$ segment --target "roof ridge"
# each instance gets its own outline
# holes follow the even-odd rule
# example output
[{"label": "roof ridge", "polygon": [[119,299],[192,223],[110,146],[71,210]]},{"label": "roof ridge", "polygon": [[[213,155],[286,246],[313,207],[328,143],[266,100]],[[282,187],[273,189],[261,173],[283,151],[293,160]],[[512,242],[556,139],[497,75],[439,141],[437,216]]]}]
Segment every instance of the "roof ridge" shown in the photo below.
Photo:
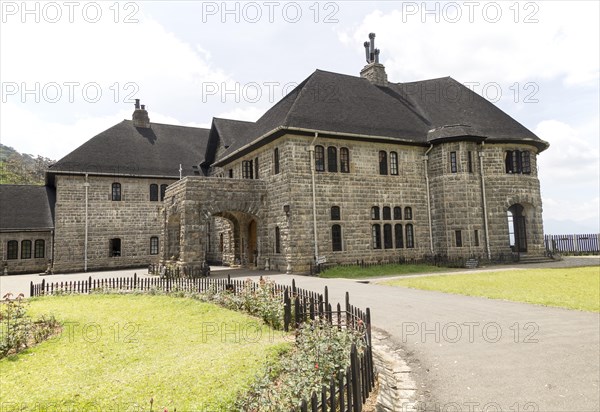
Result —
[{"label": "roof ridge", "polygon": [[290,113],[292,113],[298,102],[300,96],[305,89],[305,88],[319,70],[317,69],[312,73],[287,95],[293,93],[296,89],[300,88],[297,93],[289,109],[286,113],[283,123],[278,126],[288,126],[288,122],[290,117]]},{"label": "roof ridge", "polygon": [[[188,128],[192,129],[205,130],[210,130],[210,128],[198,127],[192,126],[178,125],[165,123],[151,122],[150,121],[150,125],[156,125],[174,127]],[[133,121],[128,119],[124,119],[121,123],[126,122],[133,123]]]}]

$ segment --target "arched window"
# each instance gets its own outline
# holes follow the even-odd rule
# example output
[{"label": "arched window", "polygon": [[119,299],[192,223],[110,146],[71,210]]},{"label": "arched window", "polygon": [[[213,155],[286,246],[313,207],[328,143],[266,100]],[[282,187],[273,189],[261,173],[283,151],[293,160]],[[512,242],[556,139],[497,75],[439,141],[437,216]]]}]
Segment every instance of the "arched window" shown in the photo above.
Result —
[{"label": "arched window", "polygon": [[280,172],[280,165],[279,152],[278,148],[275,148],[273,153],[274,165],[274,174],[279,174]]},{"label": "arched window", "polygon": [[30,259],[32,255],[32,242],[29,240],[23,240],[21,243],[21,259]]},{"label": "arched window", "polygon": [[413,225],[411,224],[407,224],[405,228],[406,234],[406,248],[414,248],[414,236]]},{"label": "arched window", "polygon": [[388,174],[387,161],[387,153],[384,151],[380,151],[379,154],[379,174],[382,175],[386,175]]},{"label": "arched window", "polygon": [[150,254],[153,255],[157,255],[159,252],[159,238],[156,236],[154,236],[150,238]]},{"label": "arched window", "polygon": [[160,187],[160,200],[163,201],[164,201],[166,190],[168,185],[166,184],[161,184]]},{"label": "arched window", "polygon": [[337,172],[337,151],[336,147],[330,146],[327,148],[328,168],[328,172]]},{"label": "arched window", "polygon": [[158,189],[158,185],[156,184],[151,184],[150,187],[150,201],[158,201],[159,196]]},{"label": "arched window", "polygon": [[385,224],[384,227],[384,248],[386,249],[390,249],[393,247],[392,234],[392,225],[390,224]]},{"label": "arched window", "polygon": [[336,224],[332,226],[331,231],[332,247],[332,251],[342,251],[342,232],[340,224]]},{"label": "arched window", "polygon": [[315,171],[321,172],[325,171],[325,162],[324,151],[324,147],[322,146],[317,145],[316,147],[315,145]]},{"label": "arched window", "polygon": [[35,241],[34,250],[34,257],[37,258],[44,258],[45,256],[45,241],[42,239],[38,239]]},{"label": "arched window", "polygon": [[403,236],[403,229],[401,224],[396,224],[394,228],[395,234],[395,247],[398,248],[402,248],[404,247]]},{"label": "arched window", "polygon": [[340,150],[340,172],[345,173],[349,173],[350,171],[349,149],[344,147],[343,146]]},{"label": "arched window", "polygon": [[281,253],[281,242],[280,229],[279,227],[275,227],[275,253]]},{"label": "arched window", "polygon": [[14,240],[11,240],[7,242],[7,260],[19,259],[18,258],[18,241]]},{"label": "arched window", "polygon": [[383,209],[383,220],[391,220],[391,208],[387,206],[384,206]]},{"label": "arched window", "polygon": [[398,154],[395,152],[390,152],[390,174],[393,175],[398,175]]},{"label": "arched window", "polygon": [[340,207],[338,206],[332,206],[330,211],[331,219],[332,220],[340,220],[341,216],[340,211]]},{"label": "arched window", "polygon": [[411,207],[405,207],[404,212],[404,219],[407,220],[412,220],[412,211]]},{"label": "arched window", "polygon": [[394,220],[402,220],[402,211],[401,207],[396,206],[395,208],[394,206]]},{"label": "arched window", "polygon": [[380,218],[380,210],[378,206],[373,206],[371,210],[371,219],[374,220],[379,220]]},{"label": "arched window", "polygon": [[112,184],[112,201],[121,201],[121,184],[117,182],[113,183]]},{"label": "arched window", "polygon": [[381,249],[381,227],[379,224],[375,224],[373,225],[372,226],[372,244],[374,249]]}]

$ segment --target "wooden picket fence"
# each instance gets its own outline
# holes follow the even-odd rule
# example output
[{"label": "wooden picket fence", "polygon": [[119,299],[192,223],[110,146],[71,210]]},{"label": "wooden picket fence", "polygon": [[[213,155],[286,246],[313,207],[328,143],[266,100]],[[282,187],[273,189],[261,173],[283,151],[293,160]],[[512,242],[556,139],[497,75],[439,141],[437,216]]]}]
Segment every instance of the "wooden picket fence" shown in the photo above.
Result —
[{"label": "wooden picket fence", "polygon": [[558,253],[566,255],[596,255],[600,254],[599,234],[574,234],[570,235],[545,235],[545,245],[547,252],[554,254]]},{"label": "wooden picket fence", "polygon": [[[339,328],[347,328],[362,332],[365,344],[361,354],[353,344],[351,351],[351,364],[346,370],[331,378],[329,385],[324,385],[319,393],[314,393],[310,399],[305,399],[296,411],[325,412],[329,411],[350,412],[362,412],[362,406],[373,389],[375,381],[371,341],[371,322],[370,309],[363,310],[350,304],[349,295],[346,291],[344,306],[338,302],[334,307],[329,300],[328,288],[326,286],[323,294],[296,287],[294,279],[291,286],[274,283],[272,292],[283,299],[284,309],[284,330],[288,331],[310,320],[321,319]],[[214,291],[226,291],[237,293],[249,289],[255,292],[260,286],[260,282],[228,278],[183,278],[165,277],[139,278],[135,273],[133,277],[95,279],[91,277],[85,280],[62,282],[46,282],[46,278],[39,283],[30,282],[30,297],[63,293],[89,293],[97,290],[144,291],[156,289],[166,292],[175,291],[197,292]]]}]

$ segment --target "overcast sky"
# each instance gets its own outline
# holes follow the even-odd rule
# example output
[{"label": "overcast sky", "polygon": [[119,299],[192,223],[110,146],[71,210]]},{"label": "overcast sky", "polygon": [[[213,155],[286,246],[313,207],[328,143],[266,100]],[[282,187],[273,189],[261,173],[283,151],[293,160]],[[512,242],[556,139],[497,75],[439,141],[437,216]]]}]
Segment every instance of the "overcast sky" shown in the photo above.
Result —
[{"label": "overcast sky", "polygon": [[191,1],[73,2],[1,1],[0,78],[2,86],[0,113],[0,141],[21,152],[59,159],[96,134],[131,116],[135,97],[147,105],[152,122],[208,127],[213,116],[253,121],[317,68],[356,76],[365,63],[363,43],[373,31],[390,81],[405,82],[450,76],[484,96],[552,145],[538,158],[546,233],[599,233],[599,139],[599,5],[598,1],[478,2],[313,2],[209,2]]}]

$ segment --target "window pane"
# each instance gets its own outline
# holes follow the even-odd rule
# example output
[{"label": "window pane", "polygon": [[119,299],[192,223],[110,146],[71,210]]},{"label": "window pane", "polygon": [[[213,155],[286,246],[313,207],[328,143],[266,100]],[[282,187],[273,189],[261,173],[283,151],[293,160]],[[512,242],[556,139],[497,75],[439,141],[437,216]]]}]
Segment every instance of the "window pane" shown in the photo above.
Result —
[{"label": "window pane", "polygon": [[512,151],[506,151],[505,156],[505,169],[506,173],[513,173],[513,155]]},{"label": "window pane", "polygon": [[340,220],[340,210],[339,206],[332,206],[331,209],[331,220]]},{"label": "window pane", "polygon": [[325,171],[324,149],[324,147],[322,146],[316,146],[315,149],[315,170],[320,172]]},{"label": "window pane", "polygon": [[473,173],[473,160],[472,151],[468,151],[467,161],[468,171],[469,173]]},{"label": "window pane", "polygon": [[340,151],[340,171],[343,173],[349,173],[349,150],[346,148],[341,148]]},{"label": "window pane", "polygon": [[392,236],[392,228],[391,224],[385,224],[384,227],[384,248],[386,249],[390,249],[393,247]]},{"label": "window pane", "polygon": [[388,174],[387,167],[387,153],[384,151],[380,151],[379,154],[379,173],[382,175],[386,175]]},{"label": "window pane", "polygon": [[394,220],[402,220],[402,211],[401,207],[394,207]]},{"label": "window pane", "polygon": [[380,225],[376,224],[377,225],[372,225],[372,240],[373,248],[376,249],[381,249],[381,229]]},{"label": "window pane", "polygon": [[479,246],[480,246],[479,234],[479,230],[474,230],[474,246],[478,247]]},{"label": "window pane", "polygon": [[456,152],[450,152],[450,159],[451,173],[457,173],[457,159]]},{"label": "window pane", "polygon": [[404,247],[403,236],[403,229],[401,224],[396,224],[395,227],[395,247],[398,248],[402,248]]},{"label": "window pane", "polygon": [[44,258],[45,256],[45,241],[41,239],[39,239],[35,241],[35,246],[34,257],[37,258]]},{"label": "window pane", "polygon": [[120,201],[121,199],[121,184],[119,183],[113,183],[112,186],[112,200],[115,201]]},{"label": "window pane", "polygon": [[383,220],[391,220],[391,208],[387,206],[383,207]]},{"label": "window pane", "polygon": [[411,207],[405,207],[404,214],[405,221],[406,220],[412,220],[412,211]]},{"label": "window pane", "polygon": [[254,177],[255,179],[259,179],[259,163],[258,158],[257,156],[254,160]]},{"label": "window pane", "polygon": [[371,219],[374,220],[379,220],[380,218],[380,214],[379,207],[377,206],[373,206],[371,210]]},{"label": "window pane", "polygon": [[342,239],[341,226],[339,225],[333,225],[331,230],[332,236],[332,250],[335,251],[342,251]]},{"label": "window pane", "polygon": [[247,160],[242,162],[242,177],[245,179],[252,179],[253,177],[253,164],[252,160],[248,161]]},{"label": "window pane", "polygon": [[32,255],[32,249],[31,251],[32,245],[32,244],[30,240],[23,240],[21,243],[21,259],[30,259]]},{"label": "window pane", "polygon": [[109,256],[114,257],[121,256],[121,239],[119,238],[114,238],[109,240]]},{"label": "window pane", "polygon": [[151,184],[150,187],[150,201],[158,201],[158,185],[156,184]]},{"label": "window pane", "polygon": [[398,156],[396,152],[390,152],[390,171],[391,175],[398,175]]},{"label": "window pane", "polygon": [[328,156],[328,171],[331,172],[337,172],[337,149],[334,147],[330,146],[327,150]]},{"label": "window pane", "polygon": [[531,172],[531,167],[530,152],[528,151],[522,151],[521,154],[522,173],[525,174],[530,174]]},{"label": "window pane", "polygon": [[406,227],[406,247],[409,248],[414,248],[414,240],[413,225],[411,224],[407,224]]},{"label": "window pane", "polygon": [[150,242],[150,254],[153,255],[157,255],[159,252],[159,238],[157,237],[151,237]]},{"label": "window pane", "polygon": [[279,152],[278,148],[275,148],[274,151],[274,174],[278,174],[280,171],[279,156]]},{"label": "window pane", "polygon": [[275,229],[275,253],[281,253],[281,244],[280,233],[280,229],[281,228],[277,227]]},{"label": "window pane", "polygon": [[160,200],[163,201],[164,201],[166,190],[168,185],[166,184],[161,184],[160,187]]},{"label": "window pane", "polygon": [[461,247],[463,246],[462,239],[462,233],[460,230],[456,230],[455,233],[455,239],[456,247]]},{"label": "window pane", "polygon": [[12,240],[7,242],[7,259],[18,259],[18,243],[16,240]]}]

